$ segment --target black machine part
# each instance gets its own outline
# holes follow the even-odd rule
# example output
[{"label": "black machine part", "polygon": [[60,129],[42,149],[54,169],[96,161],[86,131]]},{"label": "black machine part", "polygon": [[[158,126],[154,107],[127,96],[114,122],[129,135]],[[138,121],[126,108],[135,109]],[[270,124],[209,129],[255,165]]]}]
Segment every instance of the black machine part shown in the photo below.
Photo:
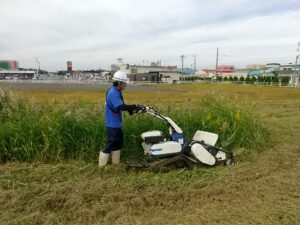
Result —
[{"label": "black machine part", "polygon": [[145,137],[144,142],[145,140],[145,143],[149,144],[153,144],[158,143],[162,141],[164,141],[164,136],[162,135],[158,135],[160,136],[155,136]]},{"label": "black machine part", "polygon": [[173,155],[175,154],[168,156],[163,157],[159,157],[147,156],[147,155],[139,159],[131,159],[127,160],[127,164],[131,167],[140,168],[149,168],[153,170],[154,172],[158,172],[169,171],[169,169],[180,168],[190,169],[192,168],[191,164],[190,159],[187,158],[182,154]]}]

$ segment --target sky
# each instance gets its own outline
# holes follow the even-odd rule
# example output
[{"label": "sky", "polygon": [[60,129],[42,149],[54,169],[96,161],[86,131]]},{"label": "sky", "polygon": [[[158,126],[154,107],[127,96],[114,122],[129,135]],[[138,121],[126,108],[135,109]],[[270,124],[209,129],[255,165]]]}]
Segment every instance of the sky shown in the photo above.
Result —
[{"label": "sky", "polygon": [[181,68],[181,61],[180,56],[184,55],[184,67],[191,67],[194,61],[194,54],[196,54],[196,69],[215,68],[216,50],[219,46],[219,65],[233,65],[237,68],[243,68],[250,64],[263,64],[271,62],[277,62],[283,64],[294,62],[297,51],[297,44],[300,40],[300,0],[212,0],[208,1],[194,0],[88,0],[0,0],[0,60],[19,60],[19,66],[25,68],[37,68],[36,57],[40,62],[41,68],[49,71],[66,70],[66,61],[72,61],[74,70],[83,69],[110,69],[110,65],[117,63],[117,58],[123,58],[124,63],[141,65],[160,60],[163,65],[176,65]]}]

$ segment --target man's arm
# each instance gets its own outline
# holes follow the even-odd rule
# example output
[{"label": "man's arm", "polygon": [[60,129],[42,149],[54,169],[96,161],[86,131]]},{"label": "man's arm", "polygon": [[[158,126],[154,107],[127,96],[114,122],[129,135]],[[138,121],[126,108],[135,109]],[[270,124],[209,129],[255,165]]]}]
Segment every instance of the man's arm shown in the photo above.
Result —
[{"label": "man's arm", "polygon": [[118,107],[123,111],[131,111],[137,108],[138,107],[134,104],[131,105],[123,104]]},{"label": "man's arm", "polygon": [[142,109],[146,108],[144,106],[140,104],[137,104],[129,105],[124,104],[120,106],[120,109],[123,110],[128,111],[131,116],[133,114],[133,110],[138,109]]},{"label": "man's arm", "polygon": [[136,109],[140,109],[144,108],[144,106],[140,104],[133,104],[129,105],[125,104],[124,103],[121,98],[113,93],[109,93],[107,99],[107,100],[109,103],[109,105],[113,107],[113,110],[117,111],[119,109],[123,111],[128,111],[130,115],[132,115],[134,110]]}]

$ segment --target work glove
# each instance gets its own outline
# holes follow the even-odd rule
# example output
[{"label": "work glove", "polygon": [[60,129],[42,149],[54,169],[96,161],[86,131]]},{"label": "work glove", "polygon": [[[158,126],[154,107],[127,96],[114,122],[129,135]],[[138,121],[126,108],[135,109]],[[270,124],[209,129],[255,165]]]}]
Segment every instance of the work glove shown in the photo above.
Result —
[{"label": "work glove", "polygon": [[136,104],[136,107],[139,109],[144,109],[146,107],[144,105],[140,104]]}]

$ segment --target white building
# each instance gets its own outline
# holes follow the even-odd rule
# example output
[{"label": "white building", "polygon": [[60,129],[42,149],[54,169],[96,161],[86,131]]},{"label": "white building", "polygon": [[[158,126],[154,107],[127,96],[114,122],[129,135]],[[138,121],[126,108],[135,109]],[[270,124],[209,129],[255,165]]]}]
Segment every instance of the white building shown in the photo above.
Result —
[{"label": "white building", "polygon": [[151,66],[139,65],[135,65],[125,64],[119,65],[119,70],[123,71],[129,75],[130,81],[138,81],[157,82],[161,82],[172,83],[180,80],[180,77],[183,75],[177,71],[177,66],[162,66],[158,64],[152,63]]},{"label": "white building", "polygon": [[119,66],[120,70],[123,71],[128,74],[137,73],[145,73],[156,72],[169,71],[173,71],[171,72],[177,71],[177,66],[162,66],[156,65],[152,66],[136,65],[124,64]]},{"label": "white building", "polygon": [[284,70],[295,70],[295,67],[297,71],[297,69],[294,64],[290,63],[291,64],[280,65],[279,71],[280,69],[280,71],[282,70],[286,71]]},{"label": "white building", "polygon": [[195,76],[201,78],[208,78],[209,77],[209,73],[206,72],[202,70],[198,70],[197,72],[196,70]]},{"label": "white building", "polygon": [[7,79],[5,80],[14,79],[32,79],[34,76],[36,72],[32,70],[21,71],[17,70],[0,70],[0,79]]},{"label": "white building", "polygon": [[267,63],[265,66],[265,72],[267,73],[276,71],[280,70],[280,63]]}]

